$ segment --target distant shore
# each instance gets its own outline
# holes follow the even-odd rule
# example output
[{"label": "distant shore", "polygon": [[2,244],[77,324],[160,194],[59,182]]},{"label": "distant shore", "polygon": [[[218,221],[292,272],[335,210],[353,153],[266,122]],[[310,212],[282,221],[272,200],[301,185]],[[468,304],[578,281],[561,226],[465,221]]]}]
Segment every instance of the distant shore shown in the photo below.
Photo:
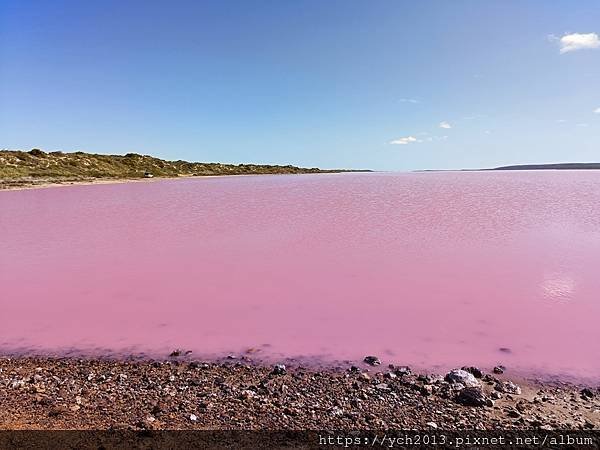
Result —
[{"label": "distant shore", "polygon": [[159,361],[125,361],[90,359],[32,357],[0,357],[0,429],[121,429],[134,430],[183,429],[295,430],[308,429],[352,429],[356,430],[391,429],[443,430],[488,429],[590,430],[600,428],[600,393],[597,387],[588,388],[564,383],[543,383],[532,381],[511,382],[506,374],[484,373],[473,366],[444,375],[416,374],[406,367],[381,366],[384,370],[362,363],[352,367],[323,369],[259,365],[244,357],[222,362],[195,361],[175,353],[170,359]]}]

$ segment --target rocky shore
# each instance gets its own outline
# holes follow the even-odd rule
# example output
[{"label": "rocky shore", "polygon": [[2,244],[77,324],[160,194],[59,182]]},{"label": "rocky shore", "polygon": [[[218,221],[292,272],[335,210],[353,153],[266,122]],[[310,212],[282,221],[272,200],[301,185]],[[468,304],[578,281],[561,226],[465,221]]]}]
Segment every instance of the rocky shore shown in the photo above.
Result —
[{"label": "rocky shore", "polygon": [[377,357],[366,357],[362,364],[348,368],[317,369],[279,366],[258,366],[243,360],[207,363],[184,359],[176,351],[168,361],[123,361],[91,359],[21,357],[0,359],[0,429],[108,429],[131,430],[188,429],[238,429],[243,430],[362,429],[481,430],[492,429],[587,430],[600,428],[600,392],[598,388],[559,383],[552,384],[530,381],[511,381],[500,366],[488,374],[473,366],[455,370],[443,375],[413,373],[409,367],[382,366]]}]

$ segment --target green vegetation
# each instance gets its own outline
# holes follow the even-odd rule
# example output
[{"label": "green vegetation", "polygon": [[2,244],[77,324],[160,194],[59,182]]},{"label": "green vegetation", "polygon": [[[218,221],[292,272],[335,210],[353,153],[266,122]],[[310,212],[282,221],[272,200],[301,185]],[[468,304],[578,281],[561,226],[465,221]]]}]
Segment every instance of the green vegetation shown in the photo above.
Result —
[{"label": "green vegetation", "polygon": [[247,164],[195,163],[183,161],[167,161],[150,156],[131,153],[124,155],[104,155],[79,152],[70,153],[56,152],[47,153],[36,148],[28,152],[7,150],[0,150],[0,187],[4,187],[83,181],[92,181],[96,179],[130,179],[143,178],[148,176],[159,177],[263,174],[291,174],[337,172],[342,172],[342,170],[323,170],[316,168],[301,168],[289,165],[284,166]]}]

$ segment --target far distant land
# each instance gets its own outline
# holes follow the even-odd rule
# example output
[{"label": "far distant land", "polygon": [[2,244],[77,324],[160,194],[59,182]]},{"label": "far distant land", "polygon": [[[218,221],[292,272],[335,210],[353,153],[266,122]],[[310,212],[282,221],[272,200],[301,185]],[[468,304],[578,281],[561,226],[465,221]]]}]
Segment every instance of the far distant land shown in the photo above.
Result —
[{"label": "far distant land", "polygon": [[457,171],[490,171],[513,170],[595,170],[600,169],[600,163],[551,163],[547,164],[532,164],[516,165],[502,166],[494,168],[474,169],[435,169],[417,170],[417,172],[434,172]]},{"label": "far distant land", "polygon": [[491,169],[482,169],[485,170],[568,170],[591,169],[600,169],[600,163],[552,163],[550,164],[539,164],[517,165],[503,166]]}]

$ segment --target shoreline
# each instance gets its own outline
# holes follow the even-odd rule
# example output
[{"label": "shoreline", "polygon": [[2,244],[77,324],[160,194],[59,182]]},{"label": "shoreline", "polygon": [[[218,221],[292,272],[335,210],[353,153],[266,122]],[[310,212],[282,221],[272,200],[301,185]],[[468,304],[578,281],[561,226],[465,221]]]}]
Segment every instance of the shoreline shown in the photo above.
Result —
[{"label": "shoreline", "polygon": [[150,182],[160,180],[164,180],[184,178],[192,178],[188,176],[183,176],[179,177],[166,177],[144,178],[105,179],[73,180],[68,180],[44,181],[37,183],[34,181],[21,184],[7,184],[5,180],[0,180],[0,192],[5,191],[15,191],[61,187],[76,186],[82,186],[104,184],[119,184],[143,182]]},{"label": "shoreline", "polygon": [[550,430],[563,429],[581,430],[600,429],[600,391],[598,387],[584,388],[575,384],[516,379],[509,374],[483,373],[474,367],[447,374],[418,374],[403,366],[370,365],[364,362],[352,367],[310,368],[299,366],[267,365],[244,359],[217,361],[197,361],[175,352],[166,360],[118,360],[66,357],[0,356],[0,429],[87,429],[100,430],[117,429],[140,430],[184,429],[239,430],[368,429],[441,429],[445,430],[532,429]]},{"label": "shoreline", "polygon": [[21,183],[21,180],[4,180],[0,179],[0,192],[7,191],[16,191],[62,187],[75,186],[83,186],[107,184],[115,184],[138,183],[172,180],[214,178],[246,177],[263,176],[304,175],[328,175],[352,173],[366,173],[363,171],[346,171],[328,172],[327,171],[312,173],[275,173],[253,174],[235,174],[203,175],[199,176],[193,175],[166,176],[147,178],[104,178],[80,180],[42,180],[38,183],[34,180],[27,180],[20,184],[12,184],[12,182]]}]

